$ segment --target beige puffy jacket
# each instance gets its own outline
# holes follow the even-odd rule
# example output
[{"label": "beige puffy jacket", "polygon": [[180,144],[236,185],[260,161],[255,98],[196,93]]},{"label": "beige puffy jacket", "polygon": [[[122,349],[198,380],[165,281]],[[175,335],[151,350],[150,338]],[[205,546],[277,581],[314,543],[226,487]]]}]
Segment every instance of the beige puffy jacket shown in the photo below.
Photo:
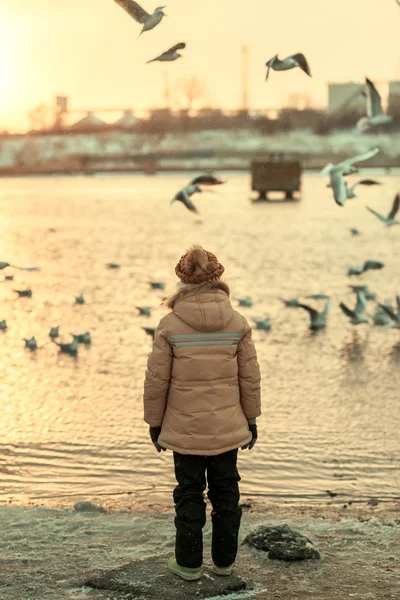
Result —
[{"label": "beige puffy jacket", "polygon": [[152,353],[149,357],[144,386],[144,419],[151,427],[162,426],[158,442],[161,446],[183,454],[214,455],[248,444],[252,437],[246,420],[260,415],[260,372],[255,349],[251,336],[251,329],[245,318],[232,308],[229,298],[229,288],[225,283],[219,282],[214,284],[208,283],[190,291],[178,294],[171,303],[174,310],[162,318],[156,331]]}]

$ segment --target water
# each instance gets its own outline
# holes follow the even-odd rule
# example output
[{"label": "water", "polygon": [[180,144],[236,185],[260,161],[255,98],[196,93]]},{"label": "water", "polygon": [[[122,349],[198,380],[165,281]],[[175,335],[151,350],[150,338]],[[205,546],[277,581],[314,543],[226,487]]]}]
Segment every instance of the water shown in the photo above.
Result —
[{"label": "water", "polygon": [[[233,296],[252,295],[255,307],[241,309],[248,319],[272,316],[272,332],[253,332],[263,376],[262,415],[258,420],[259,440],[253,451],[239,451],[242,497],[261,496],[272,499],[327,499],[326,489],[338,493],[340,499],[378,497],[392,498],[399,494],[399,443],[400,331],[369,326],[352,327],[338,307],[340,300],[352,305],[347,268],[368,259],[383,260],[386,268],[350,280],[354,283],[367,283],[381,301],[400,292],[398,261],[400,227],[385,229],[365,208],[366,204],[386,214],[399,187],[399,176],[379,175],[382,186],[358,190],[359,197],[340,209],[333,201],[325,180],[308,173],[303,178],[303,201],[295,203],[250,204],[248,175],[230,173],[228,184],[216,193],[195,197],[202,221],[178,203],[169,206],[169,200],[190,175],[55,177],[0,180],[1,229],[0,260],[40,267],[40,272],[15,271],[15,281],[0,281],[0,319],[7,319],[9,330],[0,333],[0,500],[51,502],[50,497],[69,502],[70,498],[129,492],[149,499],[158,493],[171,503],[174,480],[172,452],[158,454],[151,443],[142,415],[142,385],[151,342],[140,326],[157,324],[164,311],[159,306],[164,293],[150,290],[149,279],[165,279],[168,293],[175,291],[174,266],[189,244],[198,243],[215,252],[224,265]],[[300,309],[284,309],[279,299],[317,292],[332,294],[333,306],[326,331],[314,336],[307,332],[308,314]],[[61,339],[90,330],[93,342],[90,348],[80,347],[78,359],[60,354],[48,337],[49,327],[60,325]],[[22,337],[36,336],[40,348],[35,354],[24,348]],[[151,305],[155,309],[151,318],[137,316],[134,306]],[[11,289],[32,286],[33,297],[18,299]],[[74,305],[74,296],[84,292],[87,304]],[[106,262],[121,263],[119,271],[106,269]],[[359,227],[363,235],[352,238],[349,227]]]}]

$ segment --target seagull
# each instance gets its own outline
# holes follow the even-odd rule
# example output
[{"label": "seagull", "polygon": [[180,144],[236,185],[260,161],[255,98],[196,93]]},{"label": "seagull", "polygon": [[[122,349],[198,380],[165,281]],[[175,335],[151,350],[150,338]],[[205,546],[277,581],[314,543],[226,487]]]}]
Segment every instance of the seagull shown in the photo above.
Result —
[{"label": "seagull", "polygon": [[165,14],[163,10],[166,6],[157,7],[152,14],[147,13],[138,3],[133,0],[113,0],[121,7],[132,17],[139,23],[144,25],[143,26],[141,33],[148,31],[152,29],[159,24]]},{"label": "seagull", "polygon": [[143,307],[134,307],[139,311],[139,315],[144,316],[150,317],[151,315],[151,308],[147,306]]},{"label": "seagull", "polygon": [[6,268],[6,267],[10,267],[15,268],[21,270],[30,271],[30,272],[39,270],[35,267],[19,267],[11,264],[7,262],[0,262],[0,270],[2,270]]},{"label": "seagull", "polygon": [[147,61],[146,65],[147,64],[157,61],[164,62],[169,62],[174,61],[183,56],[177,51],[186,48],[186,43],[182,42],[175,45],[155,58],[151,60]]},{"label": "seagull", "polygon": [[339,168],[344,171],[344,175],[351,174],[348,171],[349,167],[351,167],[359,162],[363,162],[370,159],[376,155],[380,152],[380,148],[375,147],[370,150],[364,153],[348,159],[334,165],[332,163],[328,163],[320,172],[320,176],[329,175],[333,168],[334,169]]},{"label": "seagull", "polygon": [[75,338],[78,344],[80,343],[89,344],[91,343],[91,337],[89,332],[84,332],[86,333],[76,335],[72,333],[74,340]]},{"label": "seagull", "polygon": [[50,338],[54,339],[55,338],[59,336],[59,326],[55,326],[57,327],[51,327],[50,330],[49,334]]},{"label": "seagull", "polygon": [[313,308],[306,304],[298,303],[297,307],[303,308],[309,313],[310,317],[310,329],[314,331],[325,328],[326,326],[327,315],[328,315],[332,303],[330,298],[329,298],[323,310],[324,311],[319,312]]},{"label": "seagull", "polygon": [[25,290],[12,290],[15,292],[20,296],[18,297],[31,297],[32,295],[32,291],[31,289],[27,289]]},{"label": "seagull", "polygon": [[317,293],[313,294],[306,296],[306,298],[318,300],[320,299],[325,300],[330,299],[328,298],[330,297],[323,293]]},{"label": "seagull", "polygon": [[353,290],[352,291],[356,293],[359,290],[361,290],[365,296],[368,301],[377,299],[376,298],[376,294],[370,291],[367,285],[351,285],[350,283],[349,287]]},{"label": "seagull", "polygon": [[223,184],[227,182],[212,175],[205,174],[194,178],[191,182],[192,185],[206,186],[210,186]]},{"label": "seagull", "polygon": [[399,210],[400,204],[400,193],[397,193],[393,201],[392,207],[387,217],[385,217],[379,213],[367,206],[366,208],[373,214],[381,221],[382,221],[385,227],[394,226],[392,225],[400,224],[400,221],[396,220],[395,217]]},{"label": "seagull", "polygon": [[[385,309],[378,305],[373,316],[373,324],[376,326],[382,326],[384,327],[390,325],[391,319],[388,315]],[[384,301],[383,305],[393,311],[391,301],[388,299]]]},{"label": "seagull", "polygon": [[350,231],[353,236],[357,236],[361,235],[360,231],[356,228],[350,228]]},{"label": "seagull", "polygon": [[7,325],[6,320],[2,320],[1,322],[0,320],[0,330],[6,331],[5,330],[7,329]]},{"label": "seagull", "polygon": [[72,342],[68,343],[59,343],[54,340],[53,341],[60,349],[61,352],[68,353],[72,355],[76,355],[77,354],[78,346],[78,341],[76,336],[72,334],[73,338]]},{"label": "seagull", "polygon": [[177,193],[171,201],[171,205],[176,201],[180,201],[185,205],[187,209],[194,213],[199,214],[197,209],[191,200],[190,197],[196,193],[201,193],[202,189],[197,185],[193,185],[191,181],[189,184],[188,184]]},{"label": "seagull", "polygon": [[299,303],[298,298],[286,299],[280,298],[280,300],[284,303],[286,307],[295,307],[299,306]]},{"label": "seagull", "polygon": [[397,313],[395,313],[392,307],[387,304],[388,303],[379,304],[379,306],[390,318],[395,324],[393,327],[400,329],[400,295],[397,295],[396,297]]},{"label": "seagull", "polygon": [[142,327],[142,328],[146,333],[147,334],[151,336],[153,340],[154,340],[156,329],[157,328],[147,327]]},{"label": "seagull", "polygon": [[350,317],[350,324],[356,325],[369,322],[365,314],[365,312],[367,305],[367,300],[362,290],[356,290],[357,298],[357,302],[354,310],[349,309],[342,301],[339,305],[344,314]]},{"label": "seagull", "polygon": [[75,303],[78,304],[84,304],[85,302],[85,300],[83,294],[78,295],[80,296],[75,297]]},{"label": "seagull", "polygon": [[193,179],[177,193],[173,199],[172,198],[171,204],[175,201],[181,201],[189,210],[198,214],[197,209],[189,198],[194,194],[203,192],[201,186],[210,187],[216,185],[220,185],[226,183],[226,182],[212,175],[206,174],[204,175],[198,176]]},{"label": "seagull", "polygon": [[381,104],[381,98],[372,81],[366,77],[365,79],[366,87],[366,108],[367,116],[360,119],[356,125],[359,130],[363,132],[375,127],[392,123],[393,117],[384,113]]},{"label": "seagull", "polygon": [[120,268],[120,265],[119,264],[110,262],[111,263],[107,263],[106,266],[110,269],[116,269]]},{"label": "seagull", "polygon": [[251,307],[254,305],[250,296],[247,296],[243,298],[237,298],[235,299],[239,302],[239,306],[247,307]]},{"label": "seagull", "polygon": [[[356,186],[359,185],[364,185],[369,186],[376,185],[380,185],[381,183],[375,180],[369,179],[364,179],[356,181],[350,188],[348,185],[346,181],[345,182],[346,189],[347,199],[352,199],[356,197],[355,191],[354,191]],[[327,186],[327,187],[331,187],[331,186],[330,182]]]},{"label": "seagull", "polygon": [[261,320],[253,320],[256,326],[256,329],[267,331],[269,331],[271,328],[271,322],[270,317],[266,317],[265,319]]},{"label": "seagull", "polygon": [[351,187],[349,190],[347,183],[344,178],[344,176],[357,172],[358,168],[354,167],[354,163],[365,161],[379,153],[380,149],[376,147],[365,153],[351,158],[334,165],[330,163],[321,170],[320,175],[329,175],[330,179],[329,185],[333,191],[335,201],[338,205],[343,206],[348,198],[356,197]]},{"label": "seagull", "polygon": [[30,339],[23,338],[25,342],[25,346],[31,350],[33,350],[32,351],[37,349],[37,342],[35,339],[35,337],[31,337]]},{"label": "seagull", "polygon": [[379,261],[368,260],[368,261],[363,262],[365,263],[361,266],[355,266],[351,267],[348,271],[348,276],[355,275],[360,275],[366,271],[369,270],[378,270],[383,268],[385,264]]},{"label": "seagull", "polygon": [[278,54],[271,58],[266,64],[267,67],[266,80],[268,79],[270,69],[277,71],[283,71],[299,67],[309,76],[311,77],[311,73],[310,68],[304,54],[300,53],[296,53],[282,60],[278,59]]},{"label": "seagull", "polygon": [[157,281],[155,282],[149,282],[150,285],[152,289],[157,289],[164,290],[165,288],[165,283],[161,281]]}]

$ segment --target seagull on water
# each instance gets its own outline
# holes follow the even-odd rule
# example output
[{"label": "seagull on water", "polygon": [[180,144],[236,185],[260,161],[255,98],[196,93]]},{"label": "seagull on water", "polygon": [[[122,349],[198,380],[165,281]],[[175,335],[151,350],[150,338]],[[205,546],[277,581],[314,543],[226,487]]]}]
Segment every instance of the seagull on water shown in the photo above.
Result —
[{"label": "seagull on water", "polygon": [[33,272],[31,271],[36,271],[39,269],[35,267],[19,267],[11,264],[7,262],[0,262],[0,270],[2,270],[8,267],[16,268],[16,269],[28,271]]},{"label": "seagull on water", "polygon": [[139,23],[144,25],[140,34],[141,35],[144,32],[152,29],[159,24],[165,14],[163,10],[166,6],[157,7],[152,14],[147,13],[138,3],[133,0],[113,0],[121,7],[132,17]]},{"label": "seagull on water", "polygon": [[282,60],[278,59],[278,54],[271,58],[266,64],[267,67],[266,80],[268,79],[270,69],[277,71],[283,71],[292,69],[298,67],[302,69],[307,75],[311,77],[311,73],[310,68],[304,54],[300,53],[295,54],[291,55]]},{"label": "seagull on water", "polygon": [[72,334],[74,339],[76,339],[77,343],[90,344],[91,342],[91,337],[90,332],[84,332],[86,333],[75,335],[76,334]]},{"label": "seagull on water", "polygon": [[400,224],[400,221],[396,220],[395,217],[399,210],[400,204],[400,193],[397,193],[393,201],[392,207],[387,217],[384,216],[367,206],[366,208],[373,214],[381,221],[382,221],[385,227],[394,226],[392,225]]},{"label": "seagull on water", "polygon": [[338,205],[343,206],[351,193],[344,176],[357,172],[358,168],[354,167],[356,163],[365,161],[371,158],[380,152],[380,148],[376,147],[367,152],[345,160],[335,165],[330,163],[323,168],[320,173],[320,176],[329,175],[330,179],[330,184],[329,184],[333,191],[335,201]]},{"label": "seagull on water", "polygon": [[154,281],[149,283],[152,289],[157,289],[164,290],[165,288],[165,283],[161,281]]},{"label": "seagull on water", "polygon": [[250,296],[247,296],[243,298],[236,298],[239,304],[239,306],[247,307],[251,307],[253,306],[253,302]]},{"label": "seagull on water", "polygon": [[378,270],[383,268],[385,264],[379,261],[370,260],[366,260],[362,266],[353,266],[349,268],[348,272],[348,276],[356,275],[360,275],[368,270]]},{"label": "seagull on water", "polygon": [[164,62],[169,62],[174,61],[183,56],[177,51],[186,48],[186,43],[182,42],[175,45],[155,58],[151,60],[147,61],[146,65],[147,64],[157,61]]},{"label": "seagull on water", "polygon": [[76,355],[77,354],[78,346],[78,341],[77,336],[71,334],[73,338],[72,342],[68,343],[59,343],[54,340],[52,340],[60,349],[61,352],[67,353],[72,355]]},{"label": "seagull on water", "polygon": [[393,117],[384,113],[381,104],[381,98],[372,81],[366,77],[365,81],[366,85],[366,108],[367,116],[360,119],[356,125],[359,130],[363,132],[375,127],[392,123]]},{"label": "seagull on water", "polygon": [[139,312],[140,317],[141,316],[145,316],[150,317],[151,315],[151,307],[146,306],[142,307],[137,307],[139,306],[135,307]]},{"label": "seagull on water", "polygon": [[83,295],[83,294],[78,295],[80,296],[75,297],[75,303],[78,304],[83,304],[85,303],[85,299]]},{"label": "seagull on water", "polygon": [[37,342],[34,336],[29,339],[23,338],[25,342],[25,346],[31,350],[33,350],[32,351],[37,349]]},{"label": "seagull on water", "polygon": [[354,310],[349,309],[342,301],[339,305],[344,314],[350,317],[350,324],[356,325],[369,322],[365,314],[365,312],[367,305],[367,300],[362,290],[356,290],[357,302]]},{"label": "seagull on water", "polygon": [[5,330],[7,329],[7,325],[6,320],[2,320],[1,322],[0,320],[0,330],[6,331]]},{"label": "seagull on water", "polygon": [[31,297],[32,295],[32,290],[30,289],[22,290],[18,290],[14,289],[16,290],[12,290],[17,293],[19,297]]},{"label": "seagull on water", "polygon": [[356,228],[350,228],[350,231],[353,236],[357,236],[361,235],[361,232]]},{"label": "seagull on water", "polygon": [[271,328],[271,321],[270,317],[266,317],[265,319],[261,320],[257,320],[253,319],[254,323],[255,323],[256,329],[260,330],[269,331]]},{"label": "seagull on water", "polygon": [[400,295],[397,295],[396,298],[397,312],[394,312],[393,308],[386,303],[380,304],[379,305],[379,306],[390,318],[394,323],[393,327],[398,328],[400,329]]},{"label": "seagull on water", "polygon": [[49,333],[50,338],[54,339],[55,338],[59,336],[59,326],[55,326],[57,327],[51,327]]},{"label": "seagull on water", "polygon": [[310,316],[310,330],[315,331],[322,329],[326,327],[327,316],[331,307],[332,302],[330,298],[329,298],[323,310],[320,312],[306,304],[298,303],[296,306],[302,308],[308,312]]},{"label": "seagull on water", "polygon": [[157,328],[147,327],[142,327],[142,328],[146,333],[147,335],[151,336],[153,340],[154,340],[156,329]]}]

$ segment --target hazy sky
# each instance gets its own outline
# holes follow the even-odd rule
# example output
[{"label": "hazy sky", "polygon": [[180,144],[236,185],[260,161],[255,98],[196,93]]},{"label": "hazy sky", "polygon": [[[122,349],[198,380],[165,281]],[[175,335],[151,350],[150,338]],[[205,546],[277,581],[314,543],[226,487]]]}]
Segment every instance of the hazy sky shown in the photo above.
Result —
[{"label": "hazy sky", "polygon": [[[200,0],[166,0],[168,17],[156,28],[136,39],[141,27],[112,0],[2,0],[0,7],[0,129],[24,129],[28,126],[27,113],[33,106],[44,103],[51,104],[56,93],[70,95],[72,108],[129,107],[137,109],[163,105],[163,73],[168,70],[171,83],[187,75],[196,74],[208,85],[210,105],[236,109],[241,101],[241,45],[249,45],[249,104],[256,108],[271,108],[285,102],[291,92],[311,94],[316,104],[325,105],[327,97],[326,82],[331,81],[362,81],[366,73],[372,80],[383,81],[400,77],[400,8],[394,0]],[[307,56],[313,75],[312,80],[298,69],[283,73],[272,72],[270,80],[265,84],[265,62],[278,52],[283,57],[299,50]],[[186,42],[185,57],[169,64],[143,64],[180,40]],[[144,0],[143,5],[150,13],[159,4],[158,0]]]}]

